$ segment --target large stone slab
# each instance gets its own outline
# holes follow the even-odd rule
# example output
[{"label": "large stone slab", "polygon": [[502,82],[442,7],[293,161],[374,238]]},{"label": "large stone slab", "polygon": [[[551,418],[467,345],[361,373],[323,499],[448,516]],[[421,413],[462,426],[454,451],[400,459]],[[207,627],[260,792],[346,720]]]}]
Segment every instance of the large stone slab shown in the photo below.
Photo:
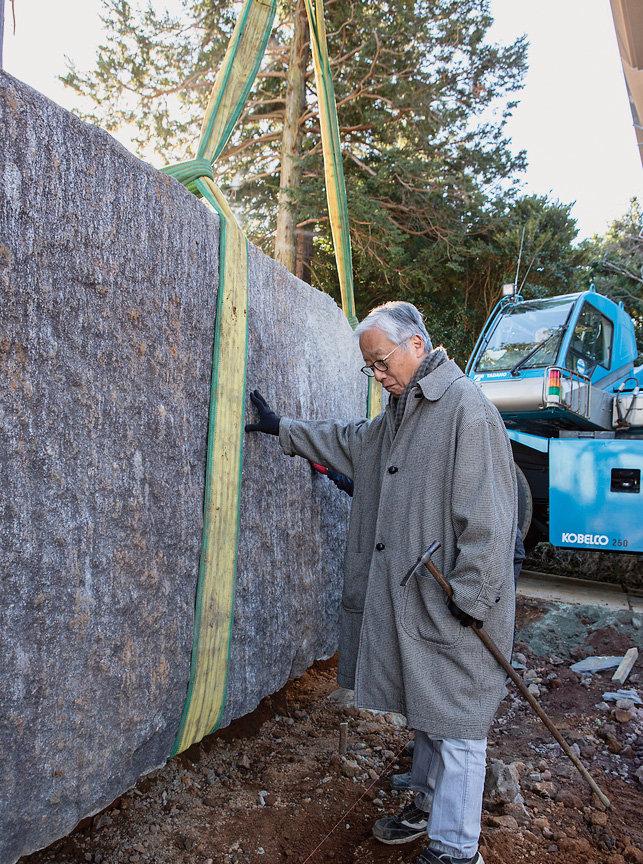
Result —
[{"label": "large stone slab", "polygon": [[[215,216],[174,181],[134,158],[105,132],[83,123],[12,77],[0,73],[0,369],[0,438],[0,862],[11,862],[69,832],[80,819],[103,808],[145,773],[163,764],[171,752],[188,683],[201,527],[210,367],[218,271],[218,225]],[[348,500],[301,460],[283,456],[275,440],[256,435],[247,441],[243,474],[241,533],[225,724],[247,712],[318,658],[334,653]],[[350,328],[332,299],[298,280],[253,247],[250,262],[248,385],[260,388],[282,413],[309,417],[358,416],[365,411],[365,385]]]}]

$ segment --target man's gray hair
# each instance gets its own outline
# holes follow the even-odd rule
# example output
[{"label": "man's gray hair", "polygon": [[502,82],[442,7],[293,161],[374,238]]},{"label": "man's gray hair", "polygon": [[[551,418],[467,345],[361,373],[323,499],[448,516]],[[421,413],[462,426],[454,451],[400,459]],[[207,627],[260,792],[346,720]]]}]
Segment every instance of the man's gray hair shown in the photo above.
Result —
[{"label": "man's gray hair", "polygon": [[417,335],[421,337],[424,342],[427,351],[432,350],[432,342],[428,333],[421,313],[413,304],[402,301],[390,301],[375,308],[359,323],[355,330],[355,335],[359,338],[364,332],[376,328],[384,332],[390,340],[398,344],[411,337]]}]

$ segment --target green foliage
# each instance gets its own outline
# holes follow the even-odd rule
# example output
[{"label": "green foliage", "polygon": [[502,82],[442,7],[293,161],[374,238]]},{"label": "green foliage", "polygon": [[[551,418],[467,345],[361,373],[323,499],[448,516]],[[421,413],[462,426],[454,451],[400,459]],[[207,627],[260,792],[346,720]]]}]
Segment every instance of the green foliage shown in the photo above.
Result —
[{"label": "green foliage", "polygon": [[595,236],[582,244],[581,248],[588,261],[588,274],[599,292],[624,305],[634,322],[639,352],[638,364],[643,362],[643,215],[640,203],[637,198],[632,198],[627,212],[612,223],[603,237]]},{"label": "green foliage", "polygon": [[[327,32],[338,107],[350,213],[358,316],[386,299],[405,298],[423,308],[436,343],[441,341],[463,363],[503,282],[513,281],[522,231],[526,232],[520,278],[528,296],[577,290],[591,254],[573,247],[576,229],[568,206],[538,196],[519,196],[517,177],[525,164],[524,153],[512,154],[504,129],[526,69],[526,39],[505,46],[489,43],[489,0],[326,0]],[[183,13],[175,16],[121,0],[102,0],[106,40],[99,50],[95,69],[83,74],[72,66],[63,80],[95,105],[86,118],[111,130],[130,126],[136,146],[169,162],[191,156],[212,83],[234,25],[232,4],[205,0],[183,0]],[[217,169],[217,178],[255,242],[271,253],[275,226],[285,86],[295,0],[284,0],[252,96]],[[325,200],[319,122],[312,70],[308,69],[306,110],[302,116],[301,185],[292,198],[300,231],[314,231],[312,282],[339,299]]]},{"label": "green foliage", "polygon": [[95,69],[84,74],[70,61],[68,73],[61,78],[65,84],[90,100],[94,106],[92,111],[82,113],[83,118],[113,132],[126,127],[131,131],[134,144],[143,152],[155,152],[165,163],[187,158],[196,139],[211,88],[235,22],[232,5],[200,0],[183,0],[183,14],[175,17],[166,11],[158,12],[152,4],[132,4],[126,0],[102,0],[101,18],[106,36],[105,42],[99,46]]}]

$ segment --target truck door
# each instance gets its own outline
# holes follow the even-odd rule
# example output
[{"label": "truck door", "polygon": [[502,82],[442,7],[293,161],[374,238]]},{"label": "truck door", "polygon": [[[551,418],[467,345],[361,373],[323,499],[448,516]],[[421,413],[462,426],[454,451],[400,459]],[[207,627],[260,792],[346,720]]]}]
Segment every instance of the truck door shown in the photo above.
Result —
[{"label": "truck door", "polygon": [[583,306],[575,325],[570,341],[565,364],[567,368],[591,379],[592,383],[596,383],[608,373],[611,367],[614,330],[614,323],[587,300]]}]

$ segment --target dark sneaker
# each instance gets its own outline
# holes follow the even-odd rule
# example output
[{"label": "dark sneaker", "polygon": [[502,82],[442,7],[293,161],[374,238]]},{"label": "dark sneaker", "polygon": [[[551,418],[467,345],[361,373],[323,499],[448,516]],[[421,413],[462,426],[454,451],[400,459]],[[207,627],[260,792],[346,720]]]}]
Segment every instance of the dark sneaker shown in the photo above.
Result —
[{"label": "dark sneaker", "polygon": [[418,838],[426,835],[428,820],[428,813],[417,808],[414,804],[409,804],[399,815],[380,818],[374,825],[372,831],[375,838],[381,842],[388,844],[402,844],[414,841]]},{"label": "dark sneaker", "polygon": [[390,785],[393,790],[406,790],[410,788],[411,771],[406,773],[393,774],[390,778]]},{"label": "dark sneaker", "polygon": [[416,864],[485,864],[482,856],[478,851],[474,856],[465,859],[461,858],[455,858],[445,853],[441,853],[435,850],[428,848],[422,852],[417,860]]}]

